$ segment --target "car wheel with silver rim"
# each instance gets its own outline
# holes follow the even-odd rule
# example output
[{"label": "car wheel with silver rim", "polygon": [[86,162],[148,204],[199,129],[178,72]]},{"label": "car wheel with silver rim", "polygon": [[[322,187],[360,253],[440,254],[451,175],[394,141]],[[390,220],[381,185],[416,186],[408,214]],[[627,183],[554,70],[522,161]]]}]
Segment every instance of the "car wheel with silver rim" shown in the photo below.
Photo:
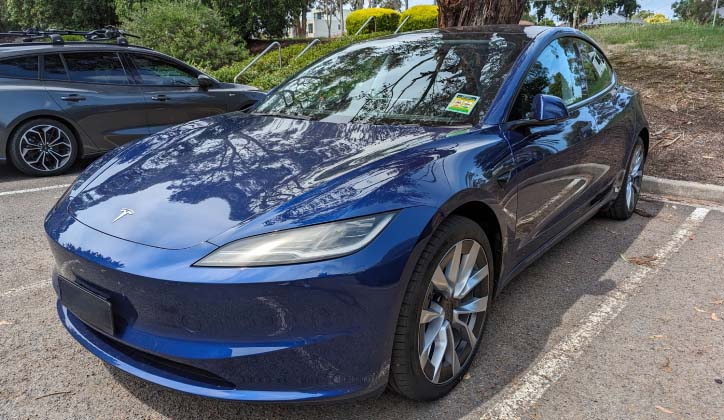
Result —
[{"label": "car wheel with silver rim", "polygon": [[459,216],[452,216],[443,222],[433,235],[418,261],[403,302],[393,352],[390,385],[398,393],[417,400],[432,400],[445,395],[456,385],[470,366],[481,341],[487,313],[492,296],[493,262],[490,244],[482,228],[472,220]]},{"label": "car wheel with silver rim", "polygon": [[646,149],[642,138],[638,137],[634,143],[628,162],[625,168],[625,173],[622,186],[615,200],[610,203],[602,212],[604,215],[614,219],[625,220],[632,216],[636,208],[640,195],[646,158]]},{"label": "car wheel with silver rim", "polygon": [[48,119],[34,119],[23,124],[15,130],[10,143],[10,155],[13,165],[19,170],[27,174],[37,176],[50,176],[62,173],[71,167],[77,156],[78,149],[76,139],[71,129],[59,121]]}]

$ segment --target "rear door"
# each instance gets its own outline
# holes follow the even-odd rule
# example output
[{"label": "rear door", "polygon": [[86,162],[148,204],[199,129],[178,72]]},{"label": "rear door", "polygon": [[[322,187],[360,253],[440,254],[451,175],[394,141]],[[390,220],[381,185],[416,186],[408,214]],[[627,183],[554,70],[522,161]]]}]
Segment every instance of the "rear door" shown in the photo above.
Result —
[{"label": "rear door", "polygon": [[617,175],[623,176],[627,160],[627,153],[630,139],[634,136],[632,129],[635,125],[632,119],[632,114],[624,112],[628,103],[627,96],[622,95],[618,90],[614,72],[602,52],[588,42],[582,39],[574,39],[580,55],[587,84],[586,101],[581,108],[581,112],[586,112],[591,122],[595,140],[591,146],[591,160],[595,163],[608,168],[607,176],[602,179],[607,185],[618,181]]},{"label": "rear door", "polygon": [[146,98],[146,106],[148,122],[151,132],[156,132],[170,126],[196,119],[227,112],[228,92],[212,89],[205,90],[200,88],[197,79],[199,72],[191,68],[153,54],[135,53],[126,53],[129,61],[133,67],[134,75]]},{"label": "rear door", "polygon": [[43,55],[42,76],[46,90],[60,107],[101,150],[107,150],[130,141],[149,134],[146,117],[142,109],[145,99],[142,90],[133,84],[117,53],[113,51],[85,51]]},{"label": "rear door", "polygon": [[526,124],[513,125],[505,134],[512,146],[517,167],[514,179],[518,187],[518,205],[516,231],[518,255],[525,257],[533,254],[550,240],[580,218],[581,212],[587,210],[605,182],[609,171],[608,165],[602,164],[601,153],[605,151],[598,146],[597,129],[593,115],[587,104],[587,81],[574,38],[561,38],[553,41],[545,48],[530,68],[517,96],[509,121],[525,121],[530,119],[530,113],[535,94],[546,94],[560,97],[568,107],[570,119],[553,124],[544,125]]}]

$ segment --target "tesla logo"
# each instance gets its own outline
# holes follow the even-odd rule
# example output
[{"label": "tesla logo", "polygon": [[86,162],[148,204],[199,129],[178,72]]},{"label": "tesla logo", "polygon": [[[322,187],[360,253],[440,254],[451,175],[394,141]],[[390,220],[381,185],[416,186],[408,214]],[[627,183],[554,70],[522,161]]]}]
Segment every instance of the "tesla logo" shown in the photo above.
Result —
[{"label": "tesla logo", "polygon": [[120,219],[128,215],[133,215],[134,213],[135,212],[131,209],[127,208],[122,208],[119,215],[114,219],[112,223],[114,223]]}]

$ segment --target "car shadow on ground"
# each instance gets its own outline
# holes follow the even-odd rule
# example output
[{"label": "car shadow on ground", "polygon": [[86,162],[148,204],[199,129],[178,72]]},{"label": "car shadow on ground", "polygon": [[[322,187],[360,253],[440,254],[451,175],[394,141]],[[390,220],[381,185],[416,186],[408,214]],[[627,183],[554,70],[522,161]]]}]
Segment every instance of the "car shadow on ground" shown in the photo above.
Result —
[{"label": "car shadow on ground", "polygon": [[[566,332],[562,326],[565,317],[570,321],[582,318],[600,301],[601,296],[615,288],[616,282],[606,276],[612,266],[639,236],[651,219],[635,214],[628,222],[618,222],[597,217],[588,222],[557,245],[510,283],[494,302],[480,349],[467,378],[448,396],[436,402],[426,403],[411,402],[388,391],[378,398],[350,402],[308,405],[252,404],[214,400],[176,392],[141,380],[112,367],[107,367],[115,379],[144,404],[161,414],[175,419],[220,418],[268,419],[273,418],[308,418],[321,419],[344,418],[394,418],[398,420],[430,418],[443,418],[452,419],[464,416],[498,393],[531,366],[549,342],[554,343],[561,339]],[[662,203],[641,202],[638,206],[655,217],[663,207]],[[574,307],[580,300],[586,301]]]},{"label": "car shadow on ground", "polygon": [[72,176],[74,178],[78,175],[89,165],[94,161],[94,158],[83,158],[76,161],[70,169],[64,174],[54,177],[37,177],[25,174],[14,168],[9,162],[5,162],[5,164],[0,164],[0,186],[5,183],[9,183],[14,182],[30,180],[44,180],[50,183],[55,179],[67,181],[68,176]]}]

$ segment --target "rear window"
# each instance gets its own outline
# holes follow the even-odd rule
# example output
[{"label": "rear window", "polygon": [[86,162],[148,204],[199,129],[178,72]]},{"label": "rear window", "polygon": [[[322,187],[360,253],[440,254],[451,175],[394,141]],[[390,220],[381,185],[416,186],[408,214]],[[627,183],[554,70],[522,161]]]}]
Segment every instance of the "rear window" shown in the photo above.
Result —
[{"label": "rear window", "polygon": [[7,78],[36,79],[38,78],[38,56],[25,56],[23,57],[17,57],[8,59],[0,60],[0,77]]},{"label": "rear window", "polygon": [[68,69],[70,80],[78,82],[106,84],[128,84],[128,80],[119,57],[116,53],[110,52],[94,52],[90,53],[73,53],[63,54]]},{"label": "rear window", "polygon": [[60,81],[68,80],[68,76],[65,68],[61,58],[59,54],[53,54],[44,56],[43,77],[41,77],[45,80],[62,80]]}]

